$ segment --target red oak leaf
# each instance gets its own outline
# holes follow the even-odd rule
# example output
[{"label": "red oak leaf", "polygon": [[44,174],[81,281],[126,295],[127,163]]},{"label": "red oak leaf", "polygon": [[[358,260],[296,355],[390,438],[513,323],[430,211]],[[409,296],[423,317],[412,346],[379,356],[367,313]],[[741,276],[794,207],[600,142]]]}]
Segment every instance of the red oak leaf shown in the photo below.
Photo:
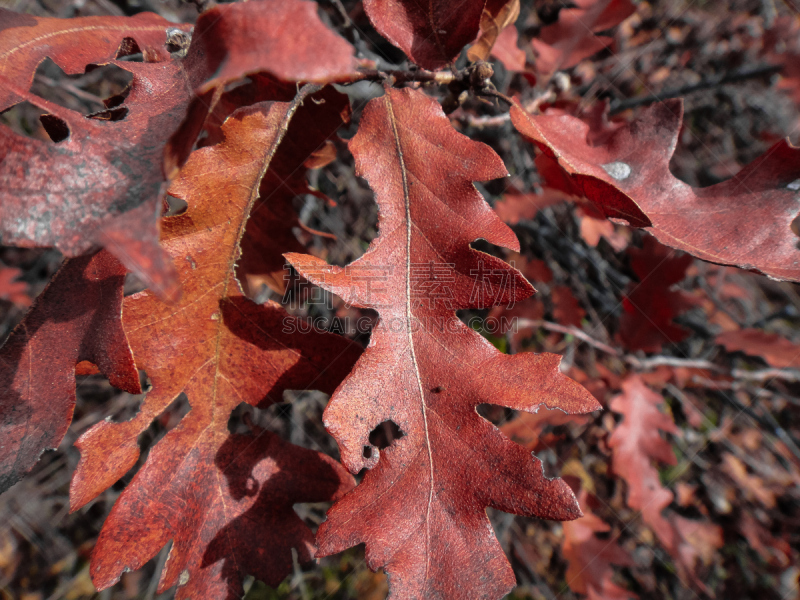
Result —
[{"label": "red oak leaf", "polygon": [[518,32],[515,26],[509,26],[502,30],[492,48],[491,55],[500,61],[508,72],[512,73],[525,71],[526,63],[526,58],[525,51],[518,47]]},{"label": "red oak leaf", "polygon": [[[368,565],[373,569],[383,566],[390,577],[391,598],[500,598],[514,586],[515,577],[492,531],[484,509],[488,506],[509,512],[555,519],[570,519],[581,515],[573,493],[562,480],[545,478],[539,459],[508,439],[476,412],[476,406],[487,402],[533,413],[543,406],[581,414],[600,407],[589,393],[559,372],[560,357],[549,354],[504,355],[455,316],[457,309],[487,307],[527,297],[533,290],[519,273],[501,260],[469,248],[477,237],[514,250],[520,248],[514,234],[491,210],[471,182],[505,176],[504,164],[490,148],[455,132],[437,102],[417,90],[390,90],[366,106],[357,135],[349,142],[358,174],[365,177],[375,192],[380,211],[380,233],[363,256],[343,269],[308,256],[286,255],[302,275],[359,307],[376,309],[380,316],[368,349],[334,395],[324,414],[325,425],[339,443],[343,462],[352,473],[369,468],[361,484],[330,510],[318,533],[319,555],[329,555],[364,541]],[[394,422],[405,435],[381,453],[368,441],[372,429],[388,419]]]},{"label": "red oak leaf", "polygon": [[662,544],[676,561],[676,565],[681,576],[689,578],[699,587],[710,594],[704,583],[696,576],[694,569],[699,558],[707,564],[713,552],[710,548],[719,548],[722,544],[722,531],[720,527],[707,521],[687,519],[669,510],[663,511],[672,501],[674,494],[661,484],[658,471],[651,461],[674,466],[677,461],[670,444],[660,436],[660,432],[678,434],[679,430],[670,416],[658,409],[664,398],[648,388],[638,375],[631,375],[622,382],[622,394],[612,399],[610,406],[612,410],[623,414],[624,418],[611,435],[609,445],[612,450],[612,468],[628,485],[627,503],[630,508],[641,511],[643,520],[654,532]]},{"label": "red oak leaf", "polygon": [[760,329],[750,328],[722,333],[716,337],[715,343],[721,345],[729,352],[742,352],[748,355],[761,357],[769,365],[776,368],[800,368],[800,346],[777,334],[766,332]]},{"label": "red oak leaf", "polygon": [[674,318],[694,305],[693,298],[686,293],[670,289],[685,277],[687,269],[693,260],[692,255],[677,253],[649,236],[644,238],[642,249],[631,248],[628,253],[631,258],[631,266],[641,281],[637,284],[633,284],[627,295],[623,298],[623,313],[620,320],[619,333],[620,340],[628,349],[655,352],[661,351],[662,344],[681,341],[690,333],[672,322]]},{"label": "red oak leaf", "polygon": [[20,307],[29,307],[32,301],[28,293],[28,284],[23,281],[15,281],[23,273],[20,269],[9,267],[0,266],[0,300],[6,300]]},{"label": "red oak leaf", "polygon": [[[212,9],[199,17],[185,61],[170,57],[164,44],[173,25],[157,16],[145,14],[134,17],[90,17],[70,20],[22,17],[4,10],[0,15],[12,24],[0,30],[0,111],[25,99],[50,113],[41,119],[54,143],[28,139],[0,127],[0,182],[3,188],[0,206],[0,235],[5,243],[29,246],[55,246],[71,257],[104,245],[160,295],[173,299],[177,294],[174,269],[159,249],[157,223],[159,200],[165,180],[174,176],[187,157],[213,103],[213,88],[260,70],[289,81],[329,81],[354,70],[353,47],[322,25],[313,2],[294,0],[290,2],[257,1]],[[82,73],[89,64],[112,64],[133,74],[133,81],[125,96],[106,101],[109,109],[89,118],[46,101],[28,92],[37,64],[46,57],[52,58],[67,74]],[[142,50],[146,63],[115,60],[121,55]]]},{"label": "red oak leaf", "polygon": [[567,200],[570,198],[559,190],[551,189],[545,189],[541,194],[531,193],[522,193],[511,191],[507,193],[495,203],[495,209],[499,217],[505,222],[512,225],[519,223],[523,219],[528,220],[533,219],[540,210]]},{"label": "red oak leaf", "polygon": [[565,577],[568,585],[575,592],[588,595],[589,600],[625,600],[638,597],[613,582],[613,565],[624,566],[633,566],[633,560],[616,542],[598,538],[595,534],[610,531],[610,526],[600,518],[588,510],[588,493],[581,491],[580,502],[585,514],[581,518],[563,524],[564,538],[562,549],[563,556],[569,562]]},{"label": "red oak leaf", "polygon": [[242,597],[242,578],[248,573],[276,586],[292,567],[291,548],[296,547],[301,561],[313,555],[312,535],[290,508],[294,503],[335,499],[354,484],[351,477],[330,458],[287,445],[264,432],[245,437],[228,433],[230,411],[243,402],[260,408],[281,401],[284,390],[314,388],[331,393],[361,353],[358,345],[331,334],[294,335],[295,322],[275,303],[257,305],[242,295],[234,271],[246,219],[258,196],[259,183],[284,136],[292,116],[311,122],[327,107],[339,115],[341,107],[332,102],[316,104],[326,95],[303,99],[304,91],[293,103],[263,103],[235,112],[222,127],[223,141],[194,152],[169,191],[189,204],[185,213],[164,219],[162,244],[177,266],[184,292],[179,304],[167,305],[147,291],[125,298],[124,324],[138,367],[146,371],[153,385],[137,415],[130,422],[100,422],[80,438],[81,459],[71,486],[71,508],[76,510],[112,484],[134,465],[139,455],[137,436],[180,394],[185,392],[192,411],[150,451],[147,461],[121,495],[103,526],[92,556],[91,577],[100,590],[112,585],[124,571],[141,567],[171,539],[175,542],[158,586],[161,591],[178,584],[177,598]]},{"label": "red oak leaf", "polygon": [[622,394],[611,399],[610,409],[625,416],[622,423],[616,427],[609,441],[609,445],[612,450],[612,468],[628,485],[627,503],[630,508],[641,511],[644,522],[651,527],[661,540],[671,540],[673,536],[672,527],[662,515],[662,510],[672,502],[673,493],[661,485],[658,469],[651,462],[655,461],[674,466],[677,462],[670,443],[661,437],[660,431],[677,435],[679,430],[670,416],[660,411],[659,407],[663,402],[663,398],[648,388],[637,375],[631,375],[622,382]]},{"label": "red oak leaf", "polygon": [[[91,17],[72,19],[35,18],[0,9],[0,112],[25,99],[48,112],[41,120],[53,141],[40,141],[15,134],[5,127],[0,127],[0,233],[3,243],[21,246],[55,246],[68,256],[80,255],[100,245],[107,247],[128,268],[136,272],[156,291],[167,297],[175,296],[174,270],[158,246],[157,214],[158,198],[164,178],[160,165],[165,141],[180,123],[190,96],[178,61],[170,58],[165,46],[171,23],[153,14],[144,14],[133,17]],[[88,64],[112,64],[131,73],[134,77],[124,102],[90,118],[37,97],[28,91],[38,64],[48,56],[68,74],[83,73]],[[141,50],[148,62],[140,63],[116,60],[120,56]]]},{"label": "red oak leaf", "polygon": [[307,0],[254,0],[249,2],[217,6],[200,15],[193,34],[193,41],[186,58],[190,70],[208,73],[210,77],[196,90],[200,93],[250,74],[265,71],[284,81],[300,81],[326,83],[355,72],[354,47],[323,24],[317,13],[317,3]]},{"label": "red oak leaf", "polygon": [[549,427],[555,427],[568,424],[583,425],[588,421],[590,417],[571,415],[557,409],[550,410],[544,409],[539,409],[538,413],[521,412],[514,418],[500,426],[501,432],[510,439],[534,452],[549,446],[541,440],[541,434]]},{"label": "red oak leaf", "polygon": [[517,129],[558,163],[575,186],[608,216],[625,219],[632,225],[646,228],[663,243],[708,261],[757,270],[776,279],[800,280],[800,253],[792,225],[798,214],[797,202],[800,191],[800,149],[782,140],[728,181],[700,189],[693,188],[674,177],[669,170],[670,158],[675,149],[682,120],[682,100],[671,100],[649,107],[637,121],[615,131],[600,146],[587,143],[588,123],[571,116],[529,115],[518,106],[512,107],[512,120]]},{"label": "red oak leaf", "polygon": [[122,328],[121,315],[125,269],[106,251],[66,261],[34,303],[32,308],[0,349],[0,477],[0,491],[5,491],[33,467],[44,450],[57,447],[67,432],[76,400],[75,369],[78,362],[87,361],[96,364],[115,386],[133,393],[140,393],[139,378]]},{"label": "red oak leaf", "polygon": [[412,61],[426,69],[437,69],[455,60],[464,46],[474,41],[478,34],[485,0],[464,0],[456,6],[450,0],[365,0],[363,4],[367,15],[377,31],[393,44],[403,50]]},{"label": "red oak leaf", "polygon": [[577,0],[575,8],[562,8],[558,14],[558,22],[543,28],[538,37],[532,40],[532,46],[537,57],[535,64],[537,72],[544,74],[551,74],[559,70],[569,68],[612,44],[614,39],[604,36],[598,36],[593,33],[611,29],[635,12],[636,8],[629,0]]}]

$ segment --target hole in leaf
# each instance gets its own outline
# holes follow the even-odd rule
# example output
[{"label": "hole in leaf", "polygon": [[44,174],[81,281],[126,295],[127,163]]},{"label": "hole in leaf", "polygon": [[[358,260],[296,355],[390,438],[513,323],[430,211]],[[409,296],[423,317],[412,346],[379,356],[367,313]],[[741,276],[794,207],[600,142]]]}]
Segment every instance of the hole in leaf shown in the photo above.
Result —
[{"label": "hole in leaf", "polygon": [[790,226],[793,233],[799,237],[800,237],[800,214],[798,214],[792,221]]},{"label": "hole in leaf", "polygon": [[182,214],[187,210],[188,206],[185,200],[167,194],[164,200],[165,207],[162,216],[168,217]]},{"label": "hole in leaf", "polygon": [[476,411],[479,415],[496,426],[499,426],[505,423],[513,417],[515,413],[515,411],[506,407],[485,403],[477,406]]},{"label": "hole in leaf", "polygon": [[170,430],[174,429],[190,411],[191,407],[186,394],[181,393],[156,417],[148,428],[139,437],[139,444],[142,449],[143,453],[151,447],[167,434]]},{"label": "hole in leaf", "polygon": [[127,107],[119,106],[119,107],[97,112],[87,115],[87,118],[109,121],[120,121],[125,119],[129,111]]},{"label": "hole in leaf", "polygon": [[[369,439],[371,446],[365,446],[364,455],[365,458],[371,458],[372,447],[384,450],[393,444],[393,442],[402,438],[404,434],[398,425],[393,420],[386,420],[375,427],[369,435]],[[369,454],[366,453],[369,448]]]},{"label": "hole in leaf", "polygon": [[129,296],[138,293],[147,289],[147,285],[137,276],[134,273],[130,272],[126,274],[124,285],[124,296]]},{"label": "hole in leaf", "polygon": [[42,109],[26,101],[15,105],[0,114],[0,123],[7,126],[17,134],[34,139],[45,141],[49,141],[51,139],[45,130],[40,120],[40,116],[45,112]]},{"label": "hole in leaf", "polygon": [[130,37],[124,37],[120,44],[114,57],[119,60],[125,60],[133,62],[143,62],[143,54],[136,41]]},{"label": "hole in leaf", "polygon": [[68,138],[70,134],[70,131],[67,123],[60,118],[49,114],[42,114],[39,118],[44,129],[52,141],[56,143],[62,142]]},{"label": "hole in leaf", "polygon": [[[30,91],[40,97],[59,105],[86,115],[117,106],[123,102],[133,77],[131,73],[114,65],[87,65],[84,74],[68,75],[52,59],[46,59],[38,66]],[[106,98],[112,98],[111,106],[103,100]]]}]

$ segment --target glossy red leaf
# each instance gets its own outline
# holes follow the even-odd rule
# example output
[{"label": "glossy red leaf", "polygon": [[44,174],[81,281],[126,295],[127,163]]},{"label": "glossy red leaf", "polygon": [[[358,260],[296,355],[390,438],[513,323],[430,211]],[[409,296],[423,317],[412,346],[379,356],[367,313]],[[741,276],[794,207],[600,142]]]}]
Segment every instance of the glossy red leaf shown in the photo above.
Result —
[{"label": "glossy red leaf", "polygon": [[128,422],[100,422],[80,438],[81,460],[71,486],[71,507],[76,510],[119,479],[135,464],[140,453],[136,438],[180,393],[185,393],[192,410],[151,450],[147,461],[121,495],[102,529],[92,556],[91,576],[98,589],[108,588],[126,570],[140,568],[172,538],[175,542],[159,582],[160,591],[178,584],[177,598],[241,597],[243,576],[249,573],[276,586],[291,568],[291,547],[296,547],[301,560],[313,555],[312,535],[290,508],[295,503],[333,499],[354,485],[351,477],[332,460],[317,453],[292,447],[261,431],[246,438],[228,433],[230,412],[242,402],[262,408],[281,401],[284,390],[314,388],[331,393],[361,352],[358,345],[332,334],[297,335],[290,330],[295,321],[276,303],[257,305],[243,295],[233,274],[246,219],[258,195],[259,184],[295,113],[327,106],[299,97],[294,103],[262,103],[236,112],[222,125],[223,142],[195,151],[169,192],[189,204],[185,213],[164,219],[162,244],[177,265],[184,293],[179,303],[169,306],[147,291],[125,298],[124,325],[139,368],[145,370],[153,385],[136,416]]},{"label": "glossy red leaf", "polygon": [[364,0],[363,5],[367,15],[377,31],[393,44],[403,50],[412,61],[425,69],[434,69],[442,67],[456,59],[464,46],[474,41],[479,32],[481,17],[486,0],[463,0],[457,5],[447,0]]},{"label": "glossy red leaf", "polygon": [[76,399],[75,368],[82,361],[89,361],[98,366],[114,386],[135,393],[140,393],[139,378],[122,328],[121,315],[125,270],[116,259],[107,252],[102,251],[94,255],[68,260],[37,299],[29,312],[0,349],[0,488],[4,492],[33,467],[43,451],[57,447],[66,433],[71,421]]},{"label": "glossy red leaf", "polygon": [[571,116],[529,115],[518,106],[512,107],[512,120],[517,129],[559,164],[574,185],[609,217],[625,219],[632,225],[646,228],[663,243],[708,261],[756,270],[777,279],[800,280],[800,252],[792,225],[799,213],[797,202],[800,195],[800,149],[782,140],[728,181],[703,188],[693,188],[674,177],[669,169],[669,161],[675,149],[682,120],[682,100],[671,100],[648,107],[636,121],[614,131],[601,145],[587,143],[588,123]]},{"label": "glossy red leaf", "polygon": [[[334,395],[324,414],[325,425],[339,443],[343,462],[351,472],[369,469],[360,485],[331,509],[318,533],[319,555],[328,555],[365,542],[368,566],[389,573],[391,598],[500,598],[515,585],[514,575],[492,531],[484,509],[488,506],[509,512],[555,519],[570,519],[581,515],[573,493],[561,479],[547,479],[537,458],[509,440],[476,412],[476,405],[487,402],[533,413],[543,406],[581,414],[600,407],[585,390],[559,372],[560,357],[549,354],[504,355],[455,316],[456,309],[497,305],[528,297],[533,290],[520,273],[498,259],[469,248],[476,238],[516,250],[519,244],[511,230],[502,223],[471,183],[505,176],[503,164],[490,148],[454,131],[438,103],[417,90],[390,90],[366,106],[357,135],[349,142],[358,173],[373,187],[380,210],[380,233],[363,256],[343,269],[306,255],[286,256],[304,276],[359,307],[376,309],[380,316],[368,349]],[[405,435],[381,452],[368,441],[372,429],[390,419]]]}]

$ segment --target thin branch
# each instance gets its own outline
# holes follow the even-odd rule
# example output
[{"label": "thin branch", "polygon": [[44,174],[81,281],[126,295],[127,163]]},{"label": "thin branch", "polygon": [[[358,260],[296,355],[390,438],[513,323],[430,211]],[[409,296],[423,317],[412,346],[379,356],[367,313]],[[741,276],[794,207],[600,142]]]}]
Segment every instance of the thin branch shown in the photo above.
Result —
[{"label": "thin branch", "polygon": [[686,359],[677,357],[660,355],[642,359],[630,354],[624,355],[622,351],[612,347],[590,336],[582,330],[573,326],[567,326],[543,320],[518,318],[517,323],[523,327],[538,327],[567,335],[571,335],[593,347],[613,356],[619,357],[634,368],[638,370],[649,370],[662,366],[702,369],[730,376],[739,382],[725,382],[709,380],[697,381],[708,387],[716,387],[720,389],[733,389],[742,382],[763,382],[774,379],[790,382],[800,382],[800,370],[771,368],[752,371],[744,369],[727,369],[710,361],[702,359]]},{"label": "thin branch", "polygon": [[[493,116],[476,117],[472,115],[459,115],[458,119],[468,126],[480,129],[488,127],[499,127],[510,121],[510,113],[506,112],[499,115]],[[553,89],[548,89],[545,93],[537,97],[522,106],[527,113],[535,113],[539,112],[541,104],[554,101],[556,98],[556,94]]]},{"label": "thin branch", "polygon": [[690,93],[702,90],[715,88],[728,83],[777,74],[782,70],[782,65],[761,65],[757,67],[727,73],[706,79],[697,83],[667,90],[660,93],[637,97],[611,102],[610,111],[612,115],[631,108],[646,104],[650,104],[672,98],[680,97]]},{"label": "thin branch", "polygon": [[567,335],[571,335],[592,346],[599,349],[604,352],[617,356],[621,354],[618,350],[602,342],[591,337],[582,330],[572,326],[566,326],[547,321],[518,318],[517,322],[520,326],[527,327],[538,327]]},{"label": "thin branch", "polygon": [[50,87],[58,88],[59,87],[70,93],[76,97],[82,100],[105,107],[102,99],[95,95],[85,91],[77,87],[68,81],[63,80],[61,81],[54,80],[46,76],[40,74],[36,74],[36,80]]}]

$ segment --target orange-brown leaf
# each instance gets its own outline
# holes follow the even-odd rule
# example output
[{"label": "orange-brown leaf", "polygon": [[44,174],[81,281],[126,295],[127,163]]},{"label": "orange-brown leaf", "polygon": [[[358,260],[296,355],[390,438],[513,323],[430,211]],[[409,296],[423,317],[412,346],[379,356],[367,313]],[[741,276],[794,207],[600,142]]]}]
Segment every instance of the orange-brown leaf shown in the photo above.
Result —
[{"label": "orange-brown leaf", "polygon": [[[139,457],[137,437],[180,393],[185,393],[192,410],[150,453],[147,461],[117,501],[100,534],[92,556],[91,575],[99,590],[110,586],[126,570],[140,568],[172,538],[175,544],[160,579],[160,591],[179,584],[177,599],[242,595],[242,579],[248,572],[276,586],[291,568],[291,548],[296,546],[300,559],[309,559],[313,553],[312,535],[290,508],[297,502],[331,500],[353,486],[352,478],[334,461],[317,453],[288,446],[263,431],[249,436],[232,436],[228,430],[229,414],[242,402],[261,408],[282,400],[284,390],[314,388],[331,393],[361,352],[359,346],[332,334],[293,335],[290,328],[294,322],[276,303],[257,305],[243,295],[234,274],[245,221],[257,197],[260,182],[295,112],[308,110],[299,97],[294,103],[261,103],[234,113],[222,127],[223,142],[195,151],[169,192],[189,204],[186,213],[164,219],[162,244],[177,265],[184,293],[178,305],[163,304],[148,290],[125,299],[124,325],[139,368],[144,369],[153,384],[138,414],[130,422],[98,424],[80,438],[81,460],[71,486],[71,508],[82,506],[128,471]],[[307,107],[318,106],[306,97]]]}]

